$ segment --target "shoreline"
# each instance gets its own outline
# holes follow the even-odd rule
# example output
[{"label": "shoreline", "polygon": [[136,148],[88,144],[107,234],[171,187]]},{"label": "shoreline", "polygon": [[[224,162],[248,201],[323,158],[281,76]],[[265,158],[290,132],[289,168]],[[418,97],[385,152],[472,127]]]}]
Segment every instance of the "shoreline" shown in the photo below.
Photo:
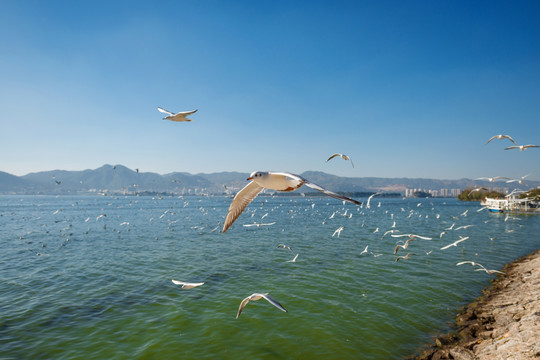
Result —
[{"label": "shoreline", "polygon": [[456,328],[453,332],[436,337],[433,342],[417,350],[417,354],[409,356],[405,359],[429,360],[449,359],[540,359],[540,249],[507,264],[501,271],[505,272],[494,279],[491,286],[483,290],[482,295],[464,308],[456,317]]}]

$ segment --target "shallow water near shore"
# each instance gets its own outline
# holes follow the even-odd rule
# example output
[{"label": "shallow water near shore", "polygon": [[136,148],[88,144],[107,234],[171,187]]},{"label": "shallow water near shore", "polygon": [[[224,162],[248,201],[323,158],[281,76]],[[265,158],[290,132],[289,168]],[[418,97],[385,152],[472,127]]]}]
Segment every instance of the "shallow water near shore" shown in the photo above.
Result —
[{"label": "shallow water near shore", "polygon": [[[398,359],[412,354],[433,336],[450,329],[458,309],[478,296],[494,277],[469,265],[455,266],[459,261],[475,261],[490,269],[500,270],[503,265],[540,247],[540,216],[509,216],[479,211],[481,205],[449,199],[372,199],[370,210],[324,197],[257,197],[225,235],[219,231],[232,198],[212,197],[13,196],[1,196],[0,201],[0,346],[2,358],[54,359],[195,358],[322,359],[337,358]],[[407,260],[395,261],[394,248],[399,239],[383,233],[392,229],[434,238],[413,241],[397,254],[415,253]],[[289,311],[285,314],[263,300],[248,303],[239,319],[235,318],[241,300],[255,292],[268,292]],[[204,286],[184,291],[170,280],[205,282]],[[275,248],[282,242],[299,254],[295,263],[289,250]],[[470,238],[445,250],[439,249],[459,239],[462,235]],[[243,227],[254,222],[276,224],[262,227]],[[331,235],[342,225],[340,237]]]}]

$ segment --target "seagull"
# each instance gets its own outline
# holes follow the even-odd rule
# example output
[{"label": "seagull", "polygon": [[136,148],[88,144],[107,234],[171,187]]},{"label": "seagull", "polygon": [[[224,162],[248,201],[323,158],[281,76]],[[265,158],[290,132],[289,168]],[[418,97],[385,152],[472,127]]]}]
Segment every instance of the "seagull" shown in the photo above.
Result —
[{"label": "seagull", "polygon": [[511,140],[515,145],[516,143],[510,136],[506,135],[499,134],[501,135],[496,135],[492,137],[487,141],[486,145],[491,141],[494,139],[496,139],[500,140],[505,139],[505,138]]},{"label": "seagull", "polygon": [[464,261],[456,264],[457,266],[465,264],[471,264],[472,266],[476,266],[480,267],[474,270],[477,271],[484,271],[489,274],[498,273],[503,274],[505,273],[497,270],[489,270],[482,265],[473,261]]},{"label": "seagull", "polygon": [[173,113],[164,109],[158,106],[157,110],[165,114],[168,114],[168,116],[164,117],[163,120],[169,120],[177,122],[192,121],[192,120],[187,118],[186,116],[190,115],[196,112],[197,110],[188,111],[184,112]]},{"label": "seagull", "polygon": [[350,161],[353,168],[354,168],[354,165],[352,161],[349,156],[342,154],[336,153],[332,155],[325,161],[327,162],[335,157],[339,157],[338,156],[345,160],[349,160]]},{"label": "seagull", "polygon": [[509,146],[511,147],[504,148],[506,149],[504,150],[515,149],[520,149],[518,150],[523,151],[527,149],[528,148],[540,148],[540,146],[536,145],[528,144],[530,145]]},{"label": "seagull", "polygon": [[401,237],[408,236],[409,238],[409,240],[414,240],[412,239],[419,238],[425,240],[431,240],[433,239],[429,237],[425,237],[414,234],[401,234],[395,235],[393,234],[390,236],[395,237]]},{"label": "seagull", "polygon": [[410,242],[416,240],[413,236],[413,238],[410,238],[402,245],[397,244],[394,250],[394,254],[396,254],[397,253],[399,248],[401,247],[403,250],[407,249]]},{"label": "seagull", "polygon": [[360,254],[361,255],[368,252],[368,244]]},{"label": "seagull", "polygon": [[225,233],[252,200],[265,188],[280,191],[293,191],[305,185],[313,189],[320,191],[329,196],[358,205],[363,204],[360,202],[327,190],[317,185],[298,175],[285,172],[264,172],[258,171],[253,173],[246,179],[252,181],[236,194],[229,208],[224,224],[222,232]]},{"label": "seagull", "polygon": [[294,256],[295,254],[291,247],[287,245],[283,244],[278,244],[276,248],[283,248],[289,250]]},{"label": "seagull", "polygon": [[414,253],[408,253],[404,256],[398,256],[395,261],[397,262],[398,261],[401,259],[408,260],[411,255],[418,255]]},{"label": "seagull", "polygon": [[457,246],[457,244],[466,240],[470,238],[468,237],[460,237],[460,239],[456,241],[455,242],[440,248],[440,250],[444,250],[448,248],[453,246]]},{"label": "seagull", "polygon": [[390,234],[396,233],[394,232],[399,232],[399,230],[393,229],[392,230],[388,230],[383,234],[382,238],[384,238],[387,234],[391,233]]},{"label": "seagull", "polygon": [[373,197],[382,193],[377,192],[369,196],[366,204],[366,208],[368,208],[369,210],[370,206],[370,202]]},{"label": "seagull", "polygon": [[512,179],[505,182],[507,183],[518,182],[519,184],[523,184],[524,179],[531,174],[526,174],[528,175],[523,176],[519,179]]},{"label": "seagull", "polygon": [[462,229],[466,229],[470,227],[475,226],[471,224],[472,225],[468,225],[460,226],[454,229],[454,231],[456,231]]},{"label": "seagull", "polygon": [[344,229],[341,225],[339,228],[335,230],[332,236],[333,238],[337,233],[338,239],[341,233],[341,231],[345,230]]},{"label": "seagull", "polygon": [[273,222],[271,223],[261,223],[245,224],[242,226],[247,227],[258,226],[256,227],[269,226],[273,225],[277,222]]},{"label": "seagull", "polygon": [[181,285],[181,289],[189,289],[200,286],[204,284],[204,282],[196,283],[192,283],[184,282],[176,280],[172,280],[172,282],[176,285]]},{"label": "seagull", "polygon": [[288,260],[287,262],[296,262],[296,258],[297,259],[299,254],[296,254],[292,260]]},{"label": "seagull", "polygon": [[284,312],[288,311],[280,304],[275,300],[268,295],[268,293],[255,293],[243,299],[239,307],[238,312],[236,317],[237,319],[240,315],[242,311],[249,301],[255,301],[259,300],[263,298],[273,305],[279,309]]},{"label": "seagull", "polygon": [[498,177],[481,177],[474,180],[486,180],[490,182],[493,182],[498,179],[510,179],[506,177],[496,176]]}]

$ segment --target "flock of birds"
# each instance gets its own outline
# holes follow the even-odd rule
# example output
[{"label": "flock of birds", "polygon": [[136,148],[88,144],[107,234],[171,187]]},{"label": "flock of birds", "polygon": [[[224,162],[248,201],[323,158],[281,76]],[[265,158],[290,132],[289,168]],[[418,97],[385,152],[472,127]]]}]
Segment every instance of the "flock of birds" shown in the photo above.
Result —
[{"label": "flock of birds", "polygon": [[[257,196],[264,189],[286,192],[297,190],[304,185],[334,198],[357,205],[362,206],[361,202],[336,193],[326,189],[298,175],[286,172],[274,172],[254,171],[247,179],[249,183],[236,194],[229,208],[222,230],[224,234],[239,217],[245,209]],[[248,302],[263,299],[286,313],[285,308],[266,293],[255,293],[242,300],[237,315],[237,319]],[[432,240],[432,238],[413,234],[397,234],[392,233],[391,237],[409,237],[403,244],[397,243],[394,249],[394,254],[398,253],[399,249],[407,249],[410,243],[418,239],[427,240]],[[518,149],[522,151],[527,149],[540,147],[532,144],[524,145],[517,145],[514,139],[508,135],[500,134],[490,138],[485,144],[489,144],[492,140],[509,140],[515,145],[504,148],[505,150]],[[158,107],[159,111],[168,115],[162,119],[174,121],[192,121],[186,117],[198,110],[174,113]],[[507,183],[516,182],[521,184],[527,175],[517,179],[510,179],[505,177],[479,178],[475,180],[486,180],[490,182],[494,182],[499,179],[507,179]],[[459,235],[459,239],[439,249],[444,250],[454,247],[470,238]],[[354,169],[354,163],[348,155],[336,153],[330,156],[326,161],[327,162],[334,158],[339,157],[350,162]],[[496,270],[489,270],[477,263],[470,261],[456,264],[459,265],[469,263],[474,266],[479,266],[478,270],[483,270],[490,274],[497,272]],[[182,285],[183,290],[202,285],[203,283],[190,284],[173,280],[175,284]],[[295,262],[298,256],[289,246],[282,244],[277,246],[287,249],[293,253],[294,257],[290,262]],[[243,225],[247,227],[255,226],[259,227],[272,225],[276,223],[256,223]],[[408,253],[403,256],[397,256],[395,261],[406,260],[416,253]],[[339,237],[344,228],[341,226],[334,231],[333,236]],[[371,199],[380,193],[375,193],[368,198],[365,208],[369,209]],[[367,245],[361,254],[365,254],[369,251]],[[468,228],[472,224],[454,229]],[[447,232],[443,231],[440,235],[441,238]],[[395,231],[389,230],[385,234]],[[476,191],[484,188],[477,188]]]}]

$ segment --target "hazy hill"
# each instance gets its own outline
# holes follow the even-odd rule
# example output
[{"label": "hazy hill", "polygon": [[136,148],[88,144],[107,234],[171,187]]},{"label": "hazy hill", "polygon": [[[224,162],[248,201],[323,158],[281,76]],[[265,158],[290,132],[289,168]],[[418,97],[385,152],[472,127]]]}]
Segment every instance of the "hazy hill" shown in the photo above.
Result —
[{"label": "hazy hill", "polygon": [[[184,172],[176,172],[163,175],[150,172],[138,172],[121,165],[106,165],[93,170],[72,171],[56,170],[32,173],[19,177],[0,171],[0,193],[26,193],[30,194],[43,193],[57,194],[99,192],[131,193],[146,192],[163,192],[179,194],[234,194],[247,184],[248,173],[235,172],[203,173],[194,175]],[[353,177],[341,177],[318,171],[308,171],[300,175],[321,186],[337,192],[372,192],[379,191],[403,193],[405,189],[463,189],[475,186],[481,186],[513,189],[517,187],[525,189],[540,186],[540,181],[528,181],[525,185],[519,186],[502,182],[492,183],[468,179],[450,180],[397,178]],[[303,192],[312,192],[307,187]]]}]

